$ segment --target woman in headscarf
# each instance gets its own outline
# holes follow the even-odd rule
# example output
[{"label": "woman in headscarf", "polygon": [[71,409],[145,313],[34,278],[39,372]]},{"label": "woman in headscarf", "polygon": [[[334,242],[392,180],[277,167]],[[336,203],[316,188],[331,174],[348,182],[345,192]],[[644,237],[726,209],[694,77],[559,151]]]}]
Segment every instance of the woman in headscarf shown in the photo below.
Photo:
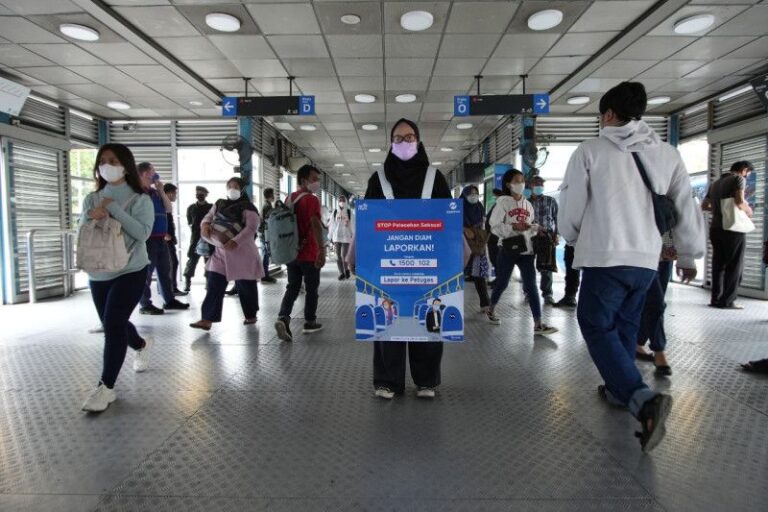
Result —
[{"label": "woman in headscarf", "polygon": [[189,326],[209,331],[213,323],[221,321],[224,294],[228,281],[234,280],[245,319],[243,323],[247,325],[256,323],[256,315],[259,308],[257,282],[265,274],[255,241],[255,236],[261,220],[255,207],[246,193],[244,180],[238,177],[233,177],[227,183],[227,198],[218,200],[201,222],[201,235],[204,240],[213,245],[215,249],[206,266],[207,274],[207,292],[202,307],[202,319]]},{"label": "woman in headscarf", "polygon": [[[443,342],[383,342],[375,341],[374,346],[374,378],[375,396],[386,399],[392,399],[395,394],[403,394],[405,386],[406,352],[410,358],[411,375],[417,387],[417,397],[422,398],[433,398],[441,380],[441,362],[443,351]],[[420,199],[429,166],[429,160],[422,143],[417,125],[410,120],[400,119],[393,127],[391,133],[391,147],[384,164],[384,176],[391,186],[394,199]],[[431,195],[431,199],[451,199],[451,191],[443,175],[437,169]],[[386,199],[378,173],[374,173],[369,180],[365,199]],[[352,250],[347,261],[352,262],[354,257]]]},{"label": "woman in headscarf", "polygon": [[479,189],[474,185],[468,185],[463,190],[461,196],[463,200],[463,213],[464,235],[471,250],[471,258],[468,265],[469,273],[473,280],[479,299],[482,312],[487,315],[490,304],[487,283],[487,278],[489,274],[489,264],[486,249],[488,234],[484,229],[485,221],[485,208],[480,200]]}]

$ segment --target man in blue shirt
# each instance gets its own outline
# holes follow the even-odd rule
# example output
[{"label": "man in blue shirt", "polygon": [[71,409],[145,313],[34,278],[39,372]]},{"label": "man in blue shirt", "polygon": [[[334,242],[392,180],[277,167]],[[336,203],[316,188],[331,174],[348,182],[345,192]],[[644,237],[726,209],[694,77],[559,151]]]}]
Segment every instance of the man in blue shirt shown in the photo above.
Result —
[{"label": "man in blue shirt", "polygon": [[[155,217],[152,233],[146,243],[147,252],[150,261],[145,288],[140,303],[140,314],[156,315],[163,314],[165,309],[183,310],[189,308],[189,304],[178,301],[175,297],[171,277],[171,262],[166,237],[168,233],[168,213],[172,212],[172,205],[165,193],[159,176],[155,171],[154,166],[148,162],[143,162],[138,165],[138,169],[142,185],[149,195],[154,205]],[[157,270],[157,277],[164,303],[164,309],[158,308],[151,303],[151,282],[154,269]]]}]

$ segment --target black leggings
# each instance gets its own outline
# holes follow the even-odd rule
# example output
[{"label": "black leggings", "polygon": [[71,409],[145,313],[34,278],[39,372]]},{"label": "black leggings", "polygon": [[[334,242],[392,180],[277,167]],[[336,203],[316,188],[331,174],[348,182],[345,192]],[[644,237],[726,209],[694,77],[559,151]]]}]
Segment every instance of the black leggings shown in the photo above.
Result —
[{"label": "black leggings", "polygon": [[129,320],[141,297],[146,281],[147,267],[139,271],[123,275],[108,281],[89,281],[93,300],[104,329],[104,337],[105,341],[101,382],[109,388],[113,387],[123,364],[128,346],[139,351],[144,345],[144,340],[138,334],[135,327]]}]

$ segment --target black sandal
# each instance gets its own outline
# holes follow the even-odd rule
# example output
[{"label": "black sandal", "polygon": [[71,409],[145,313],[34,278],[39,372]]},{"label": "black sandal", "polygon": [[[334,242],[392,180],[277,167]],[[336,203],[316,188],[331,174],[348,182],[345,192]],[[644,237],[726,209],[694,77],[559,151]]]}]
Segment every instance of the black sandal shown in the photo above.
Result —
[{"label": "black sandal", "polygon": [[[642,451],[646,453],[650,452],[659,444],[666,434],[666,427],[665,422],[671,410],[672,402],[672,397],[665,394],[660,394],[655,397],[644,404],[640,412],[639,417],[642,427],[642,432],[636,432],[635,435],[640,440]],[[647,427],[650,420],[653,425],[651,428]]]},{"label": "black sandal", "polygon": [[741,365],[742,369],[747,372],[753,373],[768,374],[768,357],[766,359],[751,361]]},{"label": "black sandal", "polygon": [[655,357],[653,353],[643,352],[636,351],[635,355],[637,360],[649,362],[653,362],[655,361]]},{"label": "black sandal", "polygon": [[655,365],[655,372],[654,372],[656,376],[671,376],[672,374],[672,370],[670,366],[668,365]]}]

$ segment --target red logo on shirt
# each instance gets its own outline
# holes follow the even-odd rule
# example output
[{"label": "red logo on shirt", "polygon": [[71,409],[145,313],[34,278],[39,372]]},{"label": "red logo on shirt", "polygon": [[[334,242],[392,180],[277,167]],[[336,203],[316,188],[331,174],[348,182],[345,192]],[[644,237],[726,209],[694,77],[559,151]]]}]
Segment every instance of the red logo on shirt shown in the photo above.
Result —
[{"label": "red logo on shirt", "polygon": [[515,222],[520,223],[527,222],[528,218],[530,217],[530,213],[527,209],[523,208],[514,208],[508,212],[508,216],[515,218]]}]

